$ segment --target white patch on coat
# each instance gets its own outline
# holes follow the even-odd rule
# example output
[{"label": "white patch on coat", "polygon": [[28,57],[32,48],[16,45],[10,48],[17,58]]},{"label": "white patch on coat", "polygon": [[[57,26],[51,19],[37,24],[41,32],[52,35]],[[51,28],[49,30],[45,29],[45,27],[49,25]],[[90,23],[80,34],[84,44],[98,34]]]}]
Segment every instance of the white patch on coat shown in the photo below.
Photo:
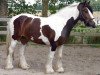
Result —
[{"label": "white patch on coat", "polygon": [[96,21],[93,15],[87,7],[90,17],[92,18],[96,25],[97,25]]},{"label": "white patch on coat", "polygon": [[41,36],[38,38],[43,40],[42,41],[47,45],[50,45],[50,42],[49,42],[47,37],[44,36],[41,29],[40,30]]},{"label": "white patch on coat", "polygon": [[94,19],[94,16],[93,15],[87,7],[90,17],[93,19]]},{"label": "white patch on coat", "polygon": [[34,37],[31,37],[32,42],[34,39]]},{"label": "white patch on coat", "polygon": [[[67,19],[68,21],[72,16],[75,20],[77,18],[79,14],[79,9],[78,11],[77,7],[79,4],[80,3],[75,3],[71,5],[64,8],[60,10],[55,14],[53,14],[54,17],[55,15],[59,17],[61,17],[66,20],[67,23]],[[52,16],[53,15],[51,15],[51,16]]]}]

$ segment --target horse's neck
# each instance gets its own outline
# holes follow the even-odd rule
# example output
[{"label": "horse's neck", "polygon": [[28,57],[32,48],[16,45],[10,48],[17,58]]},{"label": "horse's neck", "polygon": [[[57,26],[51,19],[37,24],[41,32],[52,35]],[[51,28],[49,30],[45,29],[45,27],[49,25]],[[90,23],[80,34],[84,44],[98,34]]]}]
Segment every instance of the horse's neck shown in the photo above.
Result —
[{"label": "horse's neck", "polygon": [[68,38],[72,29],[78,21],[79,11],[78,12],[77,6],[73,7],[66,7],[55,14],[54,14],[49,17],[57,17],[65,20],[63,21],[65,24],[61,34],[61,36],[65,38],[66,40]]},{"label": "horse's neck", "polygon": [[78,19],[74,20],[74,19],[75,18],[71,17],[66,24],[63,29],[62,33],[62,37],[66,38],[67,39],[69,37],[70,33],[72,30],[72,29],[78,21]]},{"label": "horse's neck", "polygon": [[70,32],[77,22],[78,20],[79,12],[77,8],[77,6],[73,7],[66,7],[61,10],[55,14],[51,15],[52,16],[56,16],[60,18],[60,16],[63,20],[64,18],[65,23],[66,23],[63,29],[63,34],[62,32],[63,35],[61,36],[65,37],[69,36]]}]

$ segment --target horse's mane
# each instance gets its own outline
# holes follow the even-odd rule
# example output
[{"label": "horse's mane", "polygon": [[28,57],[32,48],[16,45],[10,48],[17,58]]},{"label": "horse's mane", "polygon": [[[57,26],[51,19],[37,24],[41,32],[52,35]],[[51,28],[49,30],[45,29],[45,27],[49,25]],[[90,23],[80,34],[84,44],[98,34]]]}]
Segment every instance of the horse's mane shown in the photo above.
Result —
[{"label": "horse's mane", "polygon": [[59,11],[64,10],[67,8],[74,7],[78,5],[79,3],[80,2],[75,2],[71,4],[70,4],[59,10]]},{"label": "horse's mane", "polygon": [[70,4],[67,6],[66,6],[63,8],[57,11],[58,12],[49,16],[52,16],[56,14],[58,15],[63,14],[63,16],[66,12],[70,11],[68,10],[79,5],[79,2],[75,2],[71,4]]},{"label": "horse's mane", "polygon": [[68,5],[67,7],[73,7],[78,5],[79,3],[80,2],[75,2],[73,3]]}]

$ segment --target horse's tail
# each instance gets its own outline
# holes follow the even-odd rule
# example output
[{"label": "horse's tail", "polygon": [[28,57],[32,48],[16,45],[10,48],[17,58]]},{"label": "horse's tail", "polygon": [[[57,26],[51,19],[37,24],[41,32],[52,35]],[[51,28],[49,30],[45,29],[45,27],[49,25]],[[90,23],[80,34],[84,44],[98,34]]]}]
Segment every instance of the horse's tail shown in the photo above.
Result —
[{"label": "horse's tail", "polygon": [[11,43],[11,38],[10,29],[9,25],[10,27],[9,22],[7,22],[7,34],[6,39],[6,43],[7,55],[8,55],[10,43]]}]

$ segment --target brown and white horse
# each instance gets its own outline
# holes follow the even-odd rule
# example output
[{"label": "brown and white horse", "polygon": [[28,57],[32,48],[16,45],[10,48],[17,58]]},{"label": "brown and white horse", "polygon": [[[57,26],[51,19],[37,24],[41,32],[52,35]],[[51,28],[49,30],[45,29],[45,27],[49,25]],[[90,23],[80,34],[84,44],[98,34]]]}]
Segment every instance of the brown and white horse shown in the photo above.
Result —
[{"label": "brown and white horse", "polygon": [[8,50],[7,62],[6,69],[11,69],[13,68],[12,61],[13,58],[12,57],[14,50],[15,47],[18,42],[21,42],[20,55],[20,67],[23,69],[28,69],[29,67],[29,66],[26,61],[24,56],[24,52],[26,45],[29,41],[32,41],[38,44],[50,45],[50,52],[48,56],[48,60],[46,66],[46,72],[49,73],[53,73],[54,71],[53,66],[52,68],[52,63],[56,49],[58,51],[57,68],[56,72],[64,72],[64,70],[62,66],[62,60],[61,62],[62,54],[63,44],[65,43],[69,36],[72,29],[79,20],[84,22],[85,26],[91,27],[95,28],[96,26],[95,25],[94,18],[92,14],[93,12],[91,7],[88,2],[84,1],[86,2],[78,3],[74,3],[62,9],[56,13],[48,17],[39,17],[29,14],[20,14],[16,16],[15,16],[9,21],[8,26],[10,32],[11,38],[11,43]]}]

